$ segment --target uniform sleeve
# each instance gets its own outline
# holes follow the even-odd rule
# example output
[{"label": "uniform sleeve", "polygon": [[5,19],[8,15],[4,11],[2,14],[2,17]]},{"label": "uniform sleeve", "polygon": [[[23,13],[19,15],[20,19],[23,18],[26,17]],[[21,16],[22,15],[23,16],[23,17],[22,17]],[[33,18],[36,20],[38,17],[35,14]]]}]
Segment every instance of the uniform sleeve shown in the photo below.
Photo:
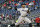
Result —
[{"label": "uniform sleeve", "polygon": [[21,8],[17,8],[17,11],[21,11]]}]

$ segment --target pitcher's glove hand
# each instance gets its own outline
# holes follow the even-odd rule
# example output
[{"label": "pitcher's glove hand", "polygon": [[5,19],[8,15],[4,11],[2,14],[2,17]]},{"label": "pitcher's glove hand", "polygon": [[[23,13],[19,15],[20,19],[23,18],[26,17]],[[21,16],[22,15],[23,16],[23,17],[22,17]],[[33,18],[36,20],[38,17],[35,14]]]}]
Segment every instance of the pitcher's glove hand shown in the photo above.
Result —
[{"label": "pitcher's glove hand", "polygon": [[30,11],[28,9],[27,13],[30,14]]}]

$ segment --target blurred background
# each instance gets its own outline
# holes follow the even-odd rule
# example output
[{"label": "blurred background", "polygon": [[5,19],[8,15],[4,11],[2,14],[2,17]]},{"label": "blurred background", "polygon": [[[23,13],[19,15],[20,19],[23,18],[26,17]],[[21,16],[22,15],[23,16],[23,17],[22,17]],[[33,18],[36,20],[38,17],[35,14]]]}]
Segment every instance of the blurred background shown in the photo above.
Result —
[{"label": "blurred background", "polygon": [[[40,0],[0,0],[0,27],[7,27],[7,26],[12,24],[16,22],[16,21],[20,15],[20,12],[15,9],[19,8],[23,8],[20,6],[23,4],[25,4],[25,8],[28,8],[31,13],[27,15],[28,18],[32,20],[33,20],[37,17],[39,16],[40,18]],[[24,24],[24,20],[20,25],[19,27],[29,27],[28,23],[25,22]],[[32,24],[33,27],[37,27],[34,25],[37,25],[35,21],[33,21]],[[33,3],[33,5],[29,5],[32,3]]]}]

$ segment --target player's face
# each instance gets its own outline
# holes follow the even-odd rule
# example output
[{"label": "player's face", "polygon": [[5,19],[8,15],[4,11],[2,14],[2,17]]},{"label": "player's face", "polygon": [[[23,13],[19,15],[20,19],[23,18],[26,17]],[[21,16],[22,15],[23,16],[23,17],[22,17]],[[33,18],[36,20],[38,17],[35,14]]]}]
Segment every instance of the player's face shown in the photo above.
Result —
[{"label": "player's face", "polygon": [[25,5],[22,5],[22,8],[25,8]]}]

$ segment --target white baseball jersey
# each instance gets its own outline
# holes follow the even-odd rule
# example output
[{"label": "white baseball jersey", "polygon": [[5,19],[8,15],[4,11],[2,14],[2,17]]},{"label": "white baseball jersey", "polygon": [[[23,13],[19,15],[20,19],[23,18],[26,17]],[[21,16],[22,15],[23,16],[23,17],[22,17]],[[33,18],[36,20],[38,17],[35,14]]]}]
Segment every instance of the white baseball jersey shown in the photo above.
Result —
[{"label": "white baseball jersey", "polygon": [[26,16],[27,14],[27,12],[28,8],[19,8],[16,10],[20,11],[21,16]]}]

